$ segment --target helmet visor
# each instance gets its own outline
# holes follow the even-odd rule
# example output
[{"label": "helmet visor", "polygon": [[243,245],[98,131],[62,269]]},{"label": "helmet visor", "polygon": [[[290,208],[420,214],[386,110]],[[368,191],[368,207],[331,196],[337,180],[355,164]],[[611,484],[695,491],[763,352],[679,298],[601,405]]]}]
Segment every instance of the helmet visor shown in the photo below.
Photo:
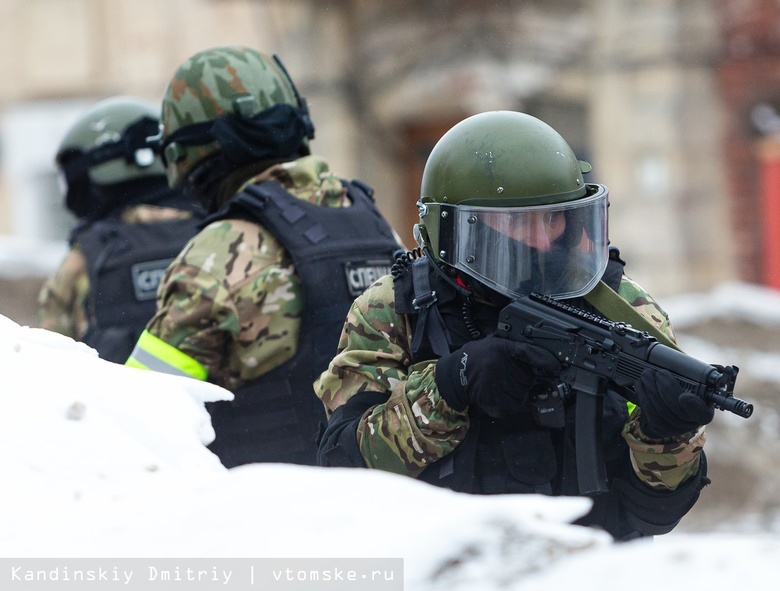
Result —
[{"label": "helmet visor", "polygon": [[510,297],[516,297],[533,292],[559,298],[574,298],[588,293],[600,279],[606,268],[608,257],[607,218],[608,190],[602,185],[589,185],[590,196],[573,201],[545,205],[508,208],[457,206],[454,224],[454,266],[491,288]]}]

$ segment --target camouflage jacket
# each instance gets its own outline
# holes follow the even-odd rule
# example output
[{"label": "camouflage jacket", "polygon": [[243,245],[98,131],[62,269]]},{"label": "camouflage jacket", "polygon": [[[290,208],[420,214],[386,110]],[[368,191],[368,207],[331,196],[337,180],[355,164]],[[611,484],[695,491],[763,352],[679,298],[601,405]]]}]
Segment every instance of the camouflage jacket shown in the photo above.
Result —
[{"label": "camouflage jacket", "polygon": [[[169,267],[162,280],[158,294],[158,311],[146,327],[148,332],[197,361],[208,371],[208,380],[232,390],[267,373],[293,357],[297,350],[297,340],[302,312],[301,287],[290,256],[270,232],[253,221],[227,219],[212,222],[190,241]],[[274,180],[296,197],[324,207],[341,207],[349,204],[345,188],[323,159],[316,156],[307,156],[291,162],[274,165],[245,184]]]},{"label": "camouflage jacket", "polygon": [[[46,280],[38,296],[38,305],[39,327],[60,333],[79,341],[83,339],[89,327],[85,304],[90,291],[90,286],[86,260],[77,242],[72,246],[55,273]],[[148,224],[192,217],[190,212],[168,207],[162,207],[154,205],[143,204],[126,208],[120,215],[121,220],[130,224]]]},{"label": "camouflage jacket", "polygon": [[[416,477],[431,464],[453,452],[464,439],[469,429],[469,409],[459,412],[449,407],[439,393],[434,379],[436,359],[413,363],[410,348],[412,336],[409,317],[395,313],[393,279],[389,275],[382,278],[354,301],[341,336],[337,355],[315,383],[315,390],[330,414],[359,392],[377,392],[387,395],[387,401],[371,407],[361,418],[357,430],[358,446],[366,466]],[[703,427],[689,439],[659,442],[648,441],[640,431],[638,423],[640,408],[635,408],[621,433],[630,450],[633,470],[642,482],[660,490],[673,490],[698,471],[705,435]],[[618,293],[651,322],[673,339],[673,335],[668,316],[638,284],[623,276]]]}]

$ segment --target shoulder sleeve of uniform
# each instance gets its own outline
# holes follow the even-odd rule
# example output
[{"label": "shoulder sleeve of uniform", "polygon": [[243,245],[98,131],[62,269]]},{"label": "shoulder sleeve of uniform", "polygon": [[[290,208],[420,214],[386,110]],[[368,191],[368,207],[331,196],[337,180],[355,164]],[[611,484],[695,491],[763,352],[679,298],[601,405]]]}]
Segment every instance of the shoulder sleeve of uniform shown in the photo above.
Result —
[{"label": "shoulder sleeve of uniform", "polygon": [[346,318],[339,341],[336,357],[332,360],[328,368],[315,383],[315,389],[329,412],[343,404],[354,394],[361,391],[388,392],[396,382],[406,379],[406,371],[410,362],[406,322],[404,318],[396,314],[394,307],[392,277],[388,275],[381,278],[353,302]]},{"label": "shoulder sleeve of uniform", "polygon": [[[706,438],[705,428],[701,427],[690,439],[676,443],[649,443],[640,438],[635,431],[637,423],[636,416],[632,416],[632,420],[624,427],[623,436],[630,448],[634,470],[639,480],[652,488],[660,490],[674,490],[698,471]],[[637,409],[637,413],[642,411]]]},{"label": "shoulder sleeve of uniform", "polygon": [[670,319],[666,311],[636,282],[624,274],[621,281],[618,292],[621,297],[634,307],[636,311],[654,325],[674,342],[676,342]]},{"label": "shoulder sleeve of uniform", "polygon": [[357,442],[366,466],[412,476],[416,476],[431,463],[452,452],[465,436],[468,424],[467,414],[454,412],[438,395],[434,377],[435,361],[413,364],[409,351],[409,329],[406,319],[395,312],[392,279],[387,275],[376,283],[353,303],[344,327],[337,356],[315,384],[315,389],[331,414],[358,394],[366,398],[366,392],[383,393],[385,400],[366,409],[358,421],[352,420],[350,429],[356,430]]},{"label": "shoulder sleeve of uniform", "polygon": [[183,263],[181,257],[168,267],[158,289],[157,312],[147,325],[147,333],[195,360],[206,369],[209,376],[217,377],[220,369],[221,354],[229,334],[238,330],[234,304],[224,283],[201,267]]},{"label": "shoulder sleeve of uniform", "polygon": [[83,337],[87,329],[87,323],[85,309],[85,300],[89,291],[89,280],[86,267],[86,262],[80,249],[76,245],[68,253],[53,276],[49,277],[44,284],[38,296],[39,310],[38,314],[40,327],[45,329],[54,331],[77,339]]},{"label": "shoulder sleeve of uniform", "polygon": [[[158,311],[146,329],[160,339],[181,350],[207,368],[209,378],[221,385],[235,387],[233,380],[250,379],[295,354],[289,343],[277,338],[259,344],[258,331],[267,330],[272,336],[284,330],[296,335],[300,303],[297,278],[290,257],[271,234],[254,222],[228,219],[211,223],[190,241],[166,271],[158,292]],[[251,342],[256,349],[262,346],[262,363],[252,366],[241,364],[238,357],[254,355],[254,349],[237,346],[239,342]]]},{"label": "shoulder sleeve of uniform", "polygon": [[180,258],[187,264],[204,268],[208,270],[215,269],[214,262],[228,262],[244,257],[264,255],[269,245],[265,244],[265,240],[272,235],[256,223],[248,220],[230,219],[214,221],[192,238],[182,251]]}]

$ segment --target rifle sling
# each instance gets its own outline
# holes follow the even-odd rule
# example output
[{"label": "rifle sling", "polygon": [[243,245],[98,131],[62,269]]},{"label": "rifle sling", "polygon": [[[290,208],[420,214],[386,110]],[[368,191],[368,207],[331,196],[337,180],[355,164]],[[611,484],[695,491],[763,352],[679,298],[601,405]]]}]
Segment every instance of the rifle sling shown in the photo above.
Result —
[{"label": "rifle sling", "polygon": [[654,325],[650,322],[616,292],[601,280],[584,298],[608,319],[614,322],[625,322],[631,325],[634,329],[647,332],[662,344],[676,350],[681,351],[680,347]]}]

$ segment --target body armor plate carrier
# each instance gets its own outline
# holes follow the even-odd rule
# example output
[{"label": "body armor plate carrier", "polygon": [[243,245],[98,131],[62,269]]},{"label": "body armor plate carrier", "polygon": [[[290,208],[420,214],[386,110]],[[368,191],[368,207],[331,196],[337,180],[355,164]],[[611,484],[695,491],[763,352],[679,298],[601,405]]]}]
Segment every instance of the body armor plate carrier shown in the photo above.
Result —
[{"label": "body armor plate carrier", "polygon": [[394,253],[399,247],[389,226],[377,210],[369,192],[355,181],[347,184],[351,207],[324,207],[308,203],[290,194],[274,181],[251,185],[231,199],[223,208],[208,220],[241,218],[257,222],[270,231],[290,254],[301,282],[303,298],[303,312],[297,350],[294,357],[268,373],[234,391],[235,401],[208,404],[217,437],[210,447],[227,468],[253,462],[279,462],[314,465],[317,447],[317,432],[326,420],[323,405],[313,391],[313,383],[336,353],[340,333],[352,301],[373,282],[390,271]]},{"label": "body armor plate carrier", "polygon": [[151,223],[127,223],[115,218],[108,218],[97,221],[75,234],[74,239],[80,246],[86,260],[90,289],[86,304],[86,311],[89,327],[82,341],[97,350],[101,358],[118,363],[125,363],[139,336],[155,313],[157,288],[166,268],[181,251],[189,239],[197,233],[200,218],[194,215],[192,218]]}]

